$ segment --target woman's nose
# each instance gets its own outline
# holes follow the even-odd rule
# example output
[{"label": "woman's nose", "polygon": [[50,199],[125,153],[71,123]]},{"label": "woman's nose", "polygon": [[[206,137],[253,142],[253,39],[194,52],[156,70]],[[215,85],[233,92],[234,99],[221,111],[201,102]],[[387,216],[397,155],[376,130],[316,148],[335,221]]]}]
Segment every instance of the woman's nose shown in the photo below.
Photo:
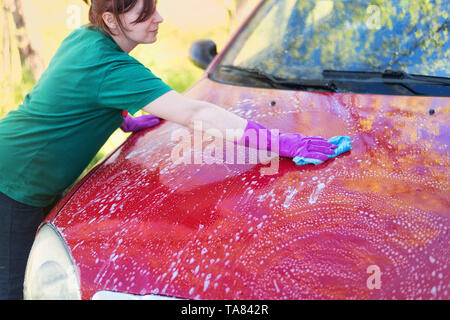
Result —
[{"label": "woman's nose", "polygon": [[157,10],[155,13],[155,22],[157,23],[161,23],[165,20],[163,18]]}]

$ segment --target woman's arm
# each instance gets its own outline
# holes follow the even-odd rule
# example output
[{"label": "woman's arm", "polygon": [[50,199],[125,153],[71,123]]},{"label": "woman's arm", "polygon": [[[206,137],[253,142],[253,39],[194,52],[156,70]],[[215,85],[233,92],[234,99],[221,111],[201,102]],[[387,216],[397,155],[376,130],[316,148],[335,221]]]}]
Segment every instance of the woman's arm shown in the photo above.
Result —
[{"label": "woman's arm", "polygon": [[[259,149],[274,150],[270,143],[273,141],[277,143],[279,148],[275,149],[279,155],[292,158],[297,157],[301,157],[325,161],[329,158],[328,155],[333,155],[337,146],[320,137],[308,136],[296,133],[277,134],[273,137],[268,129],[258,123],[244,119],[214,104],[188,98],[174,91],[170,91],[143,108],[144,111],[152,114],[164,119],[175,122],[192,129],[197,121],[201,122],[203,131],[210,129],[215,129],[220,131],[222,137],[234,141],[234,136],[227,133],[227,129],[238,130],[243,133],[238,138],[238,143]],[[260,136],[260,132],[265,132],[265,135]],[[256,135],[248,134],[250,132],[256,133]]]},{"label": "woman's arm", "polygon": [[190,128],[194,130],[194,124],[199,120],[202,124],[202,130],[205,131],[213,128],[219,130],[226,139],[226,130],[228,129],[245,131],[247,120],[240,117],[214,104],[188,98],[172,90],[149,104],[142,109],[143,111]]}]

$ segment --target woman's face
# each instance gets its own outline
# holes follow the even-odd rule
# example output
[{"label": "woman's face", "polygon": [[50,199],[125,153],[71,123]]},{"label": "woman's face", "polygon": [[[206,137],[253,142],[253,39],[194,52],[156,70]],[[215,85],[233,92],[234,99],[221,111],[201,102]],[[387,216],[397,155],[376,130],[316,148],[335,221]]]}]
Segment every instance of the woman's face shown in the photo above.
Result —
[{"label": "woman's face", "polygon": [[159,24],[163,22],[163,18],[162,18],[157,10],[145,21],[139,23],[133,24],[132,22],[136,20],[139,16],[142,11],[144,5],[144,1],[148,0],[139,0],[135,7],[126,13],[122,14],[121,16],[123,24],[126,30],[123,31],[124,35],[128,40],[137,44],[148,44],[156,42]]}]

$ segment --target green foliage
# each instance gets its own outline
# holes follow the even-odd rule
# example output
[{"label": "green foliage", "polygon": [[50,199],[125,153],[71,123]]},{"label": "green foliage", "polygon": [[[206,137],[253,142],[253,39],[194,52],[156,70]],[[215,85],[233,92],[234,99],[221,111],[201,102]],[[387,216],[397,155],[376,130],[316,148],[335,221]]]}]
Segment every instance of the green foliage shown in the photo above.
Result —
[{"label": "green foliage", "polygon": [[164,74],[164,76],[167,80],[167,84],[171,87],[178,92],[184,92],[198,80],[200,72],[189,70],[185,70],[184,72],[180,72],[173,70],[167,70]]},{"label": "green foliage", "polygon": [[24,66],[22,70],[22,79],[21,84],[15,86],[14,90],[14,94],[15,104],[19,104],[22,103],[26,95],[31,91],[34,86],[36,82],[30,69],[28,66]]},{"label": "green foliage", "polygon": [[3,86],[0,86],[1,90],[8,90],[13,93],[9,95],[9,99],[2,100],[2,103],[0,103],[0,119],[7,115],[9,111],[17,109],[18,105],[22,103],[26,95],[31,91],[35,84],[34,78],[29,68],[26,66],[22,68],[22,81],[17,84],[12,84],[5,81],[3,82]]}]

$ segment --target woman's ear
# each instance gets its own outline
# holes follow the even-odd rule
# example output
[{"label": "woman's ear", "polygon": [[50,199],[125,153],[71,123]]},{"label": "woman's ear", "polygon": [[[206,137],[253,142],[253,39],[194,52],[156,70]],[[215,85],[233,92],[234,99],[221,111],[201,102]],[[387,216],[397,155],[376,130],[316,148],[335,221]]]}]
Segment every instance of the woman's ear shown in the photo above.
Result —
[{"label": "woman's ear", "polygon": [[118,29],[118,25],[116,20],[113,14],[109,12],[105,12],[102,14],[102,18],[104,22],[111,31],[111,32],[115,33]]}]

